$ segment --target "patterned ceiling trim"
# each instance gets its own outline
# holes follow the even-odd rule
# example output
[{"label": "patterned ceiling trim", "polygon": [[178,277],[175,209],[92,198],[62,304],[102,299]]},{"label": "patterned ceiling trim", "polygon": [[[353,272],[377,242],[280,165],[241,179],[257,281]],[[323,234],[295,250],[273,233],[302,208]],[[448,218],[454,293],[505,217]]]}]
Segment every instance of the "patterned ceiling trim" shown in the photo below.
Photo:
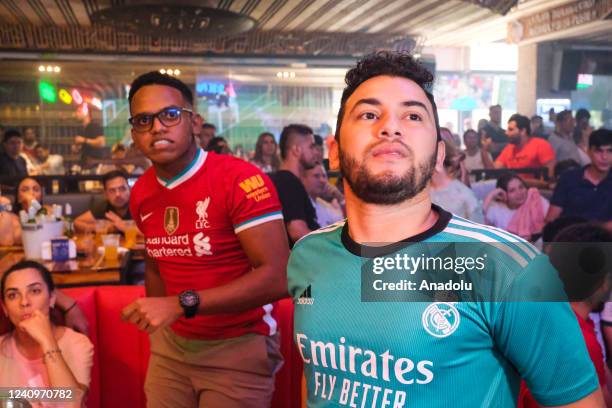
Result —
[{"label": "patterned ceiling trim", "polygon": [[491,10],[502,15],[504,15],[513,7],[518,3],[518,0],[462,0],[469,3],[476,4]]},{"label": "patterned ceiling trim", "polygon": [[69,27],[21,25],[0,25],[0,48],[4,50],[59,52],[144,53],[160,53],[184,55],[210,53],[220,55],[292,55],[320,57],[335,56],[357,56],[381,49],[395,49],[411,51],[414,47],[417,40],[408,37],[385,33],[355,33],[286,31],[252,31],[235,37],[208,40],[202,39],[176,38],[128,33],[120,33],[109,27]]}]

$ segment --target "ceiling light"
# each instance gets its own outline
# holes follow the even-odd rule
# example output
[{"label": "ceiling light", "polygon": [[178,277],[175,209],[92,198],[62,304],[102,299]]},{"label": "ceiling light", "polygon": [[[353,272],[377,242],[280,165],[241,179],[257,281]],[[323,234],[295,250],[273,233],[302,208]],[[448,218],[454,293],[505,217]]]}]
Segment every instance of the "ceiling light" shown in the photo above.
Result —
[{"label": "ceiling light", "polygon": [[295,72],[290,72],[290,78],[295,78],[296,75]]},{"label": "ceiling light", "polygon": [[276,76],[279,78],[282,78],[283,75],[282,72],[277,72]]},{"label": "ceiling light", "polygon": [[158,71],[162,74],[166,74],[166,69],[163,69],[163,68]]},{"label": "ceiling light", "polygon": [[53,71],[53,67],[51,66],[47,66],[46,69],[47,72],[51,72]]},{"label": "ceiling light", "polygon": [[44,72],[45,70],[45,66],[41,65],[38,67],[39,72]]},{"label": "ceiling light", "polygon": [[61,70],[62,69],[58,66],[55,66],[53,70],[54,70],[55,73],[59,73]]},{"label": "ceiling light", "polygon": [[182,73],[181,72],[179,69],[175,69],[174,71],[174,75],[177,76],[178,76]]}]

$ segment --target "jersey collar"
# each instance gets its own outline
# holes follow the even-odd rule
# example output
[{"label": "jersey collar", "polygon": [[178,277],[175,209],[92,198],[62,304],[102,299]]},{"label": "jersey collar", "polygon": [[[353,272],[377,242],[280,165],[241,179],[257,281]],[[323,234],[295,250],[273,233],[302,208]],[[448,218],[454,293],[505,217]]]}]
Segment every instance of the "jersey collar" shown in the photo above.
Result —
[{"label": "jersey collar", "polygon": [[341,236],[342,243],[345,248],[355,256],[371,258],[388,255],[397,251],[402,243],[412,243],[421,242],[443,231],[447,226],[453,215],[436,205],[432,203],[432,209],[438,213],[439,217],[435,224],[429,229],[411,237],[406,238],[397,243],[392,243],[388,245],[373,247],[359,244],[352,239],[349,234],[349,226],[348,221],[343,225]]},{"label": "jersey collar", "polygon": [[177,175],[170,179],[165,179],[159,176],[156,177],[158,182],[164,187],[168,189],[173,189],[191,178],[203,165],[207,157],[207,152],[198,147],[196,155],[190,164]]}]

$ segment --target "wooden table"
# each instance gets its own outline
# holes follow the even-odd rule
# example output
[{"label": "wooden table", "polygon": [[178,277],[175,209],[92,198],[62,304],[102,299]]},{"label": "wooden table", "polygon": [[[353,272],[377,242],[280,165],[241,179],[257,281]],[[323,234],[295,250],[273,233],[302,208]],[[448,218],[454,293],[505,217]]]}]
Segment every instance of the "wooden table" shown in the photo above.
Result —
[{"label": "wooden table", "polygon": [[[83,265],[83,259],[77,259],[78,266],[78,270],[68,271],[64,271],[68,268],[63,267],[55,268],[56,265],[50,262],[40,262],[46,265],[52,272],[53,279],[57,287],[89,286],[90,285],[117,285],[123,283],[122,277],[129,257],[129,253],[122,257],[116,268],[100,270],[95,270],[90,266]],[[14,264],[24,259],[24,253],[20,247],[0,247],[0,276]],[[61,272],[54,271],[53,269],[61,269]]]}]

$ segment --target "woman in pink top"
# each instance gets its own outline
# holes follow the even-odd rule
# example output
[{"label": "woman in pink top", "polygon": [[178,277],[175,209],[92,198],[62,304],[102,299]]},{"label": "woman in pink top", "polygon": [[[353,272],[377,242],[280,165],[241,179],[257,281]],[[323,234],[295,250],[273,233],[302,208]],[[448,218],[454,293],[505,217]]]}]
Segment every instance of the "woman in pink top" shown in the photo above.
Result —
[{"label": "woman in pink top", "polygon": [[[0,338],[0,386],[5,387],[41,387],[66,388],[72,391],[72,400],[52,403],[47,406],[59,407],[80,407],[89,386],[91,369],[93,361],[93,346],[87,337],[66,327],[54,325],[51,321],[49,315],[56,299],[55,288],[50,272],[42,265],[33,261],[22,261],[7,270],[2,277],[0,283],[3,310],[11,322],[11,330]],[[44,407],[48,404],[33,400],[29,401],[37,407]]]}]

